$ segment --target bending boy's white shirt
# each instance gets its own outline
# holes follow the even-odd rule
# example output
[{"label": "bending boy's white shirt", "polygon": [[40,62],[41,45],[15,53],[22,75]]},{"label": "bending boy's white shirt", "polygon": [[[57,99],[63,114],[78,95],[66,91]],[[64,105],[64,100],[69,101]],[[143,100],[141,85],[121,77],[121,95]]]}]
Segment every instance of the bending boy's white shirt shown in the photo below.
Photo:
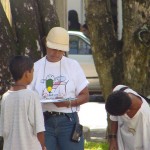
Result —
[{"label": "bending boy's white shirt", "polygon": [[[141,97],[141,98],[143,102],[140,109],[139,110],[135,115],[133,118],[128,117],[126,114],[121,116],[112,116],[111,114],[110,119],[113,121],[118,121],[118,128],[117,137],[119,150],[149,150],[150,148],[150,126],[149,128],[150,122],[150,108],[148,104],[145,100],[134,91],[131,89],[126,89],[125,92],[127,93],[131,93],[140,97]],[[119,90],[118,88],[117,90]]]}]

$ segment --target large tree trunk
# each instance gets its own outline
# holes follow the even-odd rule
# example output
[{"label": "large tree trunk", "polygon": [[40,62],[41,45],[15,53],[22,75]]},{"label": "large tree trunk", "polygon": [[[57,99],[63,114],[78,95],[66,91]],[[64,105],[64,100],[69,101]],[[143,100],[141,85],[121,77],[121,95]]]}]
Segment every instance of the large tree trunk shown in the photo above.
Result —
[{"label": "large tree trunk", "polygon": [[87,6],[87,15],[86,13],[87,23],[89,27],[90,37],[90,38],[92,46],[92,50],[95,63],[97,71],[99,76],[100,82],[100,84],[102,88],[102,92],[105,99],[111,91],[113,86],[121,82],[122,78],[122,73],[121,75],[122,69],[122,62],[121,57],[118,57],[121,55],[121,51],[117,46],[116,33],[115,35],[114,27],[110,10],[110,6],[108,2],[104,0],[100,1],[87,0],[86,2]]},{"label": "large tree trunk", "polygon": [[118,84],[125,84],[130,86],[134,89],[146,95],[150,95],[150,85],[149,87],[150,81],[149,79],[150,75],[150,4],[147,0],[140,2],[138,0],[130,1],[123,1],[123,37],[122,41],[123,45],[120,46],[121,41],[115,41],[116,37],[114,27],[115,26],[112,21],[111,13],[110,0],[103,1],[99,1],[85,0],[86,4],[87,20],[90,32],[90,36],[95,63],[100,79],[100,83],[102,86],[102,91],[105,99],[111,91],[112,87]]},{"label": "large tree trunk", "polygon": [[45,0],[46,1],[36,0],[10,0],[11,9],[12,11],[12,15],[13,21],[15,25],[16,35],[18,40],[19,52],[20,54],[29,56],[35,61],[42,57],[41,56],[45,55],[45,48],[42,42],[43,37],[47,35],[48,31],[53,27],[55,26],[59,26],[59,24],[58,17],[54,8],[53,1]]},{"label": "large tree trunk", "polygon": [[124,45],[123,46],[123,52],[124,72],[124,82],[128,85],[132,87],[136,90],[140,92],[145,95],[150,95],[150,1],[144,0],[143,1],[135,0],[134,1],[124,0],[123,3],[123,12],[124,16],[123,23],[124,21],[123,41]]},{"label": "large tree trunk", "polygon": [[[0,24],[1,28],[0,29],[0,43],[1,63],[2,69],[0,70],[1,76],[0,74],[1,84],[1,95],[5,92],[7,88],[7,84],[10,83],[10,73],[8,77],[8,66],[7,68],[9,58],[16,54],[27,55],[29,56],[35,61],[42,57],[45,53],[45,46],[42,42],[42,38],[47,35],[50,29],[55,26],[59,26],[59,22],[58,17],[56,13],[55,6],[53,0],[49,1],[50,0],[45,0],[44,2],[40,0],[10,0],[9,4],[9,0],[4,0],[0,0],[0,2],[2,1],[5,9],[5,11],[0,3]],[[13,20],[11,21],[11,15]],[[8,19],[9,19],[10,23],[9,25]],[[12,26],[10,26],[11,23]],[[7,13],[7,18],[6,16]]]},{"label": "large tree trunk", "polygon": [[10,25],[3,8],[0,1],[0,64],[1,68],[0,69],[0,96],[7,90],[11,82],[10,74],[8,70],[8,62],[10,58],[16,54],[16,50],[17,48],[15,44],[15,40],[11,29]]},{"label": "large tree trunk", "polygon": [[[105,100],[112,91],[112,88],[118,84],[125,84],[136,90],[141,93],[146,95],[150,95],[150,51],[150,1],[145,0],[140,2],[137,0],[131,1],[127,0],[123,0],[123,28],[124,26],[123,33],[123,38],[121,41],[117,41],[116,38],[114,25],[112,19],[111,14],[110,0],[92,1],[94,0],[85,0],[86,4],[86,13],[88,28],[89,26],[91,45],[92,43],[92,50],[95,63],[98,74],[99,75],[100,83]],[[109,121],[108,123],[108,132],[109,130]]]}]

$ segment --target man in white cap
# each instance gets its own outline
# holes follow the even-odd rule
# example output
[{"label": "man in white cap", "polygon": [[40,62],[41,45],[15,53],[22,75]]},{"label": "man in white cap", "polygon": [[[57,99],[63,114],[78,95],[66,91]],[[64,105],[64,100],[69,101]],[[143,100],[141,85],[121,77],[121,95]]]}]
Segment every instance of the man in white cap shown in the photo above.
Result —
[{"label": "man in white cap", "polygon": [[34,76],[33,81],[30,86],[30,88],[38,92],[40,96],[41,101],[44,114],[46,131],[45,134],[46,144],[47,150],[56,150],[56,148],[63,150],[84,150],[84,142],[83,135],[80,136],[76,142],[72,139],[72,135],[74,131],[75,125],[80,122],[77,113],[81,104],[83,104],[87,102],[89,98],[89,94],[87,86],[88,82],[78,62],[72,59],[65,57],[64,54],[69,51],[69,36],[67,30],[61,27],[55,27],[51,29],[46,38],[46,46],[47,52],[46,56],[41,59],[34,64]]},{"label": "man in white cap", "polygon": [[110,145],[109,150],[149,150],[150,148],[150,119],[150,109],[149,105],[144,98],[139,95],[139,94],[128,87],[123,85],[119,85],[114,88],[113,93],[109,95],[107,100],[106,103],[106,109],[109,114],[110,114],[111,126],[111,134],[108,136],[110,140]]}]

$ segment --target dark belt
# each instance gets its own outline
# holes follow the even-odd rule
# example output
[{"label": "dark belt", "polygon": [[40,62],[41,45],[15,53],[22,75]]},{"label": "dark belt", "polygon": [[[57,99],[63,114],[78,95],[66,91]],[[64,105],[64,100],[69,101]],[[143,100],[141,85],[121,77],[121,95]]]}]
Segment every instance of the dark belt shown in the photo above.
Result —
[{"label": "dark belt", "polygon": [[53,116],[67,115],[65,114],[67,113],[57,112],[50,112],[46,111],[45,110],[44,115]]},{"label": "dark belt", "polygon": [[62,116],[62,115],[67,117],[67,119],[68,117],[71,122],[72,120],[67,113],[59,112],[50,112],[46,111],[42,114],[44,114],[44,118],[46,121],[49,117],[54,116]]}]

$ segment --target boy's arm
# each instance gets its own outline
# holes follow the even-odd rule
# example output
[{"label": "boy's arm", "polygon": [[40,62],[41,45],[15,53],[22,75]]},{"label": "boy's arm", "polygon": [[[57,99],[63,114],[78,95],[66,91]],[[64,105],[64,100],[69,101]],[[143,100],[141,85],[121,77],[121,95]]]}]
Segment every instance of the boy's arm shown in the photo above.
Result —
[{"label": "boy's arm", "polygon": [[111,125],[111,134],[113,135],[117,135],[118,125],[118,121],[110,121]]},{"label": "boy's arm", "polygon": [[38,134],[37,132],[37,137],[41,145],[42,149],[42,150],[46,150],[45,142],[44,133],[45,132],[39,132]]},{"label": "boy's arm", "polygon": [[117,137],[118,123],[118,121],[110,121],[111,123],[111,132],[109,136],[109,142],[110,142],[109,146],[109,150],[115,150],[113,149],[118,150]]}]

